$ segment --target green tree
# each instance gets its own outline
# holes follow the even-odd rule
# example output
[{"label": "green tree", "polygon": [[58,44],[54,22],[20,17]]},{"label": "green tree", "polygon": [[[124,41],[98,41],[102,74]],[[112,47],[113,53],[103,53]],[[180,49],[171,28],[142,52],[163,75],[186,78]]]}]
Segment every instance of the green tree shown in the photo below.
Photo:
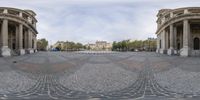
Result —
[{"label": "green tree", "polygon": [[48,47],[48,41],[44,38],[42,39],[38,39],[37,42],[37,49],[40,51],[46,51],[47,45]]},{"label": "green tree", "polygon": [[112,45],[112,47],[113,45],[112,50],[117,51],[135,51],[133,50],[137,49],[141,51],[144,50],[148,50],[155,51],[156,49],[156,39],[148,39],[146,40],[136,40],[132,41],[128,40],[119,41],[119,42],[114,41]]}]

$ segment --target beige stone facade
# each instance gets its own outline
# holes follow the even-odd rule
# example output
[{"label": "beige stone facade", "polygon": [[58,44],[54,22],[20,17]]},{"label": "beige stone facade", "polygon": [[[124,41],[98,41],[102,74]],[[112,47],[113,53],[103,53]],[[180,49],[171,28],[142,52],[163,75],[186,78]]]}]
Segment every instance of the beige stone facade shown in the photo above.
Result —
[{"label": "beige stone facade", "polygon": [[60,41],[56,42],[53,46],[52,44],[52,48],[55,48],[60,47],[60,48],[62,51],[65,47],[65,42],[63,41]]},{"label": "beige stone facade", "polygon": [[105,41],[96,41],[96,43],[94,44],[88,44],[85,46],[90,48],[90,50],[100,51],[103,50],[110,51],[112,48],[112,43],[108,43]]},{"label": "beige stone facade", "polygon": [[37,35],[38,33],[36,29],[36,25],[37,21],[35,17],[37,15],[31,10],[24,10],[13,8],[4,7],[0,7],[0,49],[0,55],[3,56],[19,55],[23,55],[27,53],[33,53],[37,51],[36,49],[37,49],[36,45],[37,39],[36,41]]},{"label": "beige stone facade", "polygon": [[186,7],[188,8],[169,9],[161,9],[158,14],[157,17],[158,17],[157,22],[157,32],[156,30],[157,38],[157,52],[160,53],[171,55],[175,55],[173,54],[184,56],[200,56],[200,7]]}]

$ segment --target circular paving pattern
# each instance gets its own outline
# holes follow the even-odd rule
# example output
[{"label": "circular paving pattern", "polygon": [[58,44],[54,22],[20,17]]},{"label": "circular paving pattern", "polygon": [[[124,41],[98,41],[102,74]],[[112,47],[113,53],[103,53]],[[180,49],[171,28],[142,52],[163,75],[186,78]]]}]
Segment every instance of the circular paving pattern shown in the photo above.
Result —
[{"label": "circular paving pattern", "polygon": [[112,52],[73,52],[70,53],[66,52],[40,52],[35,54],[4,58],[0,58],[0,99],[19,100],[27,99],[36,100],[50,100],[54,99],[63,100],[81,100],[110,100],[133,99],[141,99],[160,100],[195,99],[200,99],[200,84],[199,86],[200,78],[200,66],[199,58],[185,58],[173,56],[159,55],[161,54],[142,52],[128,52],[124,53]]},{"label": "circular paving pattern", "polygon": [[[61,84],[62,84],[70,89],[79,91],[88,92],[101,93],[110,91],[119,90],[131,85],[132,84],[136,81],[137,77],[137,73],[134,73],[123,69],[116,65],[111,63],[112,64],[87,64],[83,65],[81,69],[77,71],[73,74],[68,77],[69,76],[65,75],[60,78]],[[100,76],[102,77],[99,77]]]},{"label": "circular paving pattern", "polygon": [[31,87],[36,83],[36,80],[31,79],[24,75],[20,75],[20,74],[14,71],[3,71],[5,72],[0,72],[0,84],[1,82],[0,87],[0,93],[4,93],[6,94],[12,92],[19,92],[27,90]]}]

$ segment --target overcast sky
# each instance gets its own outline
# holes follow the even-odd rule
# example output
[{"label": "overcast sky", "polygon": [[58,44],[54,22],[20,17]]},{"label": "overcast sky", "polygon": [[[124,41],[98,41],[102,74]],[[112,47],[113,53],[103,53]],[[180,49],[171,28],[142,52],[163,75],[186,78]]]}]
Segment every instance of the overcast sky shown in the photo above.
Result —
[{"label": "overcast sky", "polygon": [[88,43],[88,42],[92,43],[98,40],[103,40],[111,42],[114,41],[118,41],[126,39],[145,39],[149,37],[156,37],[155,33],[156,29],[156,15],[159,9],[168,8],[172,9],[174,8],[192,6],[200,6],[200,0],[0,0],[0,6],[5,7],[13,7],[23,9],[30,9],[36,12],[37,16],[36,17],[38,21],[37,25],[37,29],[39,33],[37,38],[45,38],[50,41],[51,44],[59,40],[66,41],[72,41],[84,43]]}]

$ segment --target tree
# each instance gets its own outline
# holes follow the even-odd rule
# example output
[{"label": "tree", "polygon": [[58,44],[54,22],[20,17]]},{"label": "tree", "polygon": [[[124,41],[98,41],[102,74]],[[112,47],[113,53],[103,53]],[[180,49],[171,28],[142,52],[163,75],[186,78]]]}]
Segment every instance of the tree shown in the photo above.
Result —
[{"label": "tree", "polygon": [[[62,51],[65,51],[66,50],[67,51],[81,50],[82,48],[84,48],[83,44],[80,43],[75,43],[76,42],[66,41],[66,42],[62,42],[62,46],[57,48],[61,48]],[[62,47],[62,48],[61,48]]]},{"label": "tree", "polygon": [[43,39],[41,39],[37,40],[37,49],[40,51],[46,51],[47,50],[48,42],[44,37]]},{"label": "tree", "polygon": [[60,44],[55,48],[59,51],[63,50],[62,49],[61,44]]},{"label": "tree", "polygon": [[117,44],[115,40],[112,45],[112,50],[115,51],[117,50]]},{"label": "tree", "polygon": [[143,51],[141,50],[146,50],[155,51],[156,49],[156,39],[150,38],[152,39],[142,40],[136,40],[132,41],[128,40],[124,40],[119,42],[114,41],[112,45],[113,46],[112,49],[114,51],[133,51],[137,49],[138,50]]}]

